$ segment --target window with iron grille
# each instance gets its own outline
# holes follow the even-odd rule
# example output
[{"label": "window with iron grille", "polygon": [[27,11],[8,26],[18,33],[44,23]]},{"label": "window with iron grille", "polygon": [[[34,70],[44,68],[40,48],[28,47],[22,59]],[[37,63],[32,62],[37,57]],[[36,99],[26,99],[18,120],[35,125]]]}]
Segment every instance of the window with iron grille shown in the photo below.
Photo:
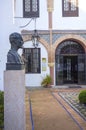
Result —
[{"label": "window with iron grille", "polygon": [[27,18],[38,17],[39,17],[39,0],[23,0],[23,17]]},{"label": "window with iron grille", "polygon": [[40,63],[40,48],[24,48],[23,52],[26,60],[28,61],[25,63],[25,69],[26,73],[40,73],[41,72]]},{"label": "window with iron grille", "polygon": [[78,17],[79,13],[78,15],[78,0],[62,0],[62,16],[65,17]]}]

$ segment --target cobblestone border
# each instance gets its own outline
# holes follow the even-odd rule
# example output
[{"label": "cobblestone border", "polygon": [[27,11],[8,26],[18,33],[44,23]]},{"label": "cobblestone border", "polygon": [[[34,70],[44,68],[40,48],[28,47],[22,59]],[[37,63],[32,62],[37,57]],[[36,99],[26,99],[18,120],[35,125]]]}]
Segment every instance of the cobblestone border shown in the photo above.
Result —
[{"label": "cobblestone border", "polygon": [[60,97],[61,96],[74,110],[86,121],[86,106],[84,104],[80,104],[78,100],[78,98],[79,92],[60,92],[58,93]]}]

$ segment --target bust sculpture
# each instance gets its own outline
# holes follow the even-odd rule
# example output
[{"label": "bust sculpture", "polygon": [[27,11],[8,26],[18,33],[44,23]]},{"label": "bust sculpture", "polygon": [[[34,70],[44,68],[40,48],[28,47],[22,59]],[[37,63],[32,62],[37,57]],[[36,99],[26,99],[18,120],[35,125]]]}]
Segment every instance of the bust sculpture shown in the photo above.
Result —
[{"label": "bust sculpture", "polygon": [[9,36],[9,40],[11,45],[11,49],[8,51],[7,58],[7,67],[6,65],[7,69],[12,69],[13,68],[14,69],[18,69],[20,64],[20,67],[23,63],[21,58],[17,51],[18,51],[19,48],[23,48],[23,44],[24,44],[23,40],[20,34],[15,32],[13,33]]}]

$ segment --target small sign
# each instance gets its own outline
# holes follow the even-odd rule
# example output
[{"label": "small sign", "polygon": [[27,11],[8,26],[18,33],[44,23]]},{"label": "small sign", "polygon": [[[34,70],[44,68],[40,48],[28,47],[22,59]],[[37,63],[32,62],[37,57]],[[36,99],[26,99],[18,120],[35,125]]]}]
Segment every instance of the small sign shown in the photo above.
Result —
[{"label": "small sign", "polygon": [[42,58],[42,71],[46,71],[46,58]]}]

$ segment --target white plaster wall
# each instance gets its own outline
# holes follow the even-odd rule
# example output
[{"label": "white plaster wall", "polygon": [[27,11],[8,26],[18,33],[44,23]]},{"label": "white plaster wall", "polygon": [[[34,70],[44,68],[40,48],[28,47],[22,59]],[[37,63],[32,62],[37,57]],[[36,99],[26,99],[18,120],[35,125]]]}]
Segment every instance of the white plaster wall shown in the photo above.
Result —
[{"label": "white plaster wall", "polygon": [[[3,72],[5,69],[6,63],[5,65],[6,61],[6,55],[9,47],[9,43],[8,39],[10,28],[11,23],[9,22],[11,22],[10,17],[11,15],[9,13],[10,10],[9,9],[11,5],[9,4],[10,5],[7,4],[9,3],[11,2],[8,0],[8,2],[8,3],[7,3],[7,1],[3,0],[2,2],[1,0],[0,9],[0,13],[1,11],[0,16],[0,31],[1,29],[0,38],[0,89],[3,90],[3,82],[4,84],[3,78],[4,74],[3,76]],[[6,7],[6,3],[7,5]]]},{"label": "white plaster wall", "polygon": [[[45,0],[40,0],[39,3],[40,5],[39,6],[40,14],[39,15],[40,17],[36,19],[36,28],[42,30],[48,29],[48,20],[47,5],[47,1]],[[23,20],[22,16],[23,18],[23,5],[21,4],[23,4],[21,0],[16,0],[16,12],[14,20],[15,19],[14,21],[16,22],[14,22],[16,26],[18,26],[19,29],[23,29],[21,28],[19,27],[22,26],[23,26],[27,24],[31,19],[32,18],[24,18]],[[34,20],[34,18],[29,25],[23,28],[29,30],[34,30],[34,22],[35,24]],[[20,17],[22,18],[19,18]]]},{"label": "white plaster wall", "polygon": [[[40,58],[41,62],[40,60],[41,64],[41,73],[37,74],[26,74],[25,76],[26,82],[26,86],[29,87],[37,87],[41,86],[41,82],[44,76],[45,78],[46,74],[49,74],[48,59],[48,56],[46,48],[40,43],[39,42],[39,47],[41,50],[41,60]],[[42,58],[46,58],[46,71],[42,71]],[[25,43],[24,44],[25,49],[26,48],[30,48],[28,47],[33,48],[32,43],[33,42],[29,41]]]},{"label": "white plaster wall", "polygon": [[[79,2],[79,16],[77,17],[62,17],[62,0],[54,0],[54,4],[53,17],[53,29],[62,30],[81,30],[79,29],[84,30],[86,29],[86,23],[85,25],[86,20],[85,13],[86,15],[86,10],[85,6],[86,4],[86,0],[78,0]],[[40,0],[40,16],[41,17],[37,18],[36,23],[36,28],[40,30],[47,30],[48,28],[48,19],[47,4],[47,0]],[[29,18],[19,18],[17,17],[22,17],[23,15],[23,10],[22,12],[23,8],[22,1],[18,0],[16,2],[16,12],[15,17],[16,17],[18,18],[14,18],[15,24],[19,29],[19,30],[23,29],[19,27],[22,26],[23,26],[27,24],[31,19]],[[34,20],[32,20],[30,24],[26,27],[24,27],[24,29],[33,30],[34,30]]]},{"label": "white plaster wall", "polygon": [[[4,84],[3,77],[3,71],[5,70],[6,66],[6,61],[7,57],[6,56],[8,51],[10,47],[9,39],[9,35],[13,32],[21,32],[21,30],[25,29],[30,30],[34,30],[34,20],[29,24],[30,25],[24,28],[20,28],[20,26],[22,26],[28,23],[30,20],[29,18],[25,19],[21,18],[14,18],[17,17],[22,17],[23,12],[22,9],[22,0],[16,0],[16,12],[14,16],[13,7],[13,1],[15,0],[2,0],[0,4],[0,31],[1,29],[0,38],[0,46],[1,44],[0,51],[0,89],[3,89],[3,82]],[[86,30],[86,16],[85,18],[86,12],[86,0],[79,0],[79,17],[62,17],[62,0],[54,0],[54,4],[53,19],[53,29],[62,29],[66,30],[70,29],[74,30],[78,29],[79,30]],[[36,28],[42,30],[47,30],[48,28],[48,19],[47,4],[47,0],[40,0],[40,16],[41,17],[37,18],[37,24]],[[32,83],[34,85],[35,82],[38,86],[41,79],[41,76],[39,75],[33,76],[40,80],[39,81],[37,80],[34,78],[35,81],[34,83],[33,81]],[[43,47],[42,52],[42,56],[46,56],[47,58],[47,53],[43,53],[44,50],[46,50],[41,44],[40,47]],[[26,75],[26,85],[31,85],[31,83],[27,83],[29,82],[29,81],[27,77],[30,77]],[[46,74],[42,72],[41,75]],[[47,70],[48,72],[50,71],[48,70]]]},{"label": "white plaster wall", "polygon": [[86,21],[86,16],[85,18],[86,12],[86,5],[85,7],[86,3],[86,0],[81,1],[83,0],[78,0],[79,2],[79,17],[62,17],[62,0],[54,0],[54,4],[53,19],[53,29],[70,30],[70,29],[73,30],[86,30],[86,23],[85,25]]},{"label": "white plaster wall", "polygon": [[1,11],[0,16],[0,31],[1,29],[0,36],[0,46],[1,44],[0,49],[0,90],[3,90],[4,88],[4,75],[3,73],[6,68],[7,57],[7,53],[9,50],[10,49],[9,36],[12,32],[20,32],[19,28],[13,24],[13,3],[12,5],[13,0],[3,0],[2,2],[1,0],[0,7],[0,13]]}]

